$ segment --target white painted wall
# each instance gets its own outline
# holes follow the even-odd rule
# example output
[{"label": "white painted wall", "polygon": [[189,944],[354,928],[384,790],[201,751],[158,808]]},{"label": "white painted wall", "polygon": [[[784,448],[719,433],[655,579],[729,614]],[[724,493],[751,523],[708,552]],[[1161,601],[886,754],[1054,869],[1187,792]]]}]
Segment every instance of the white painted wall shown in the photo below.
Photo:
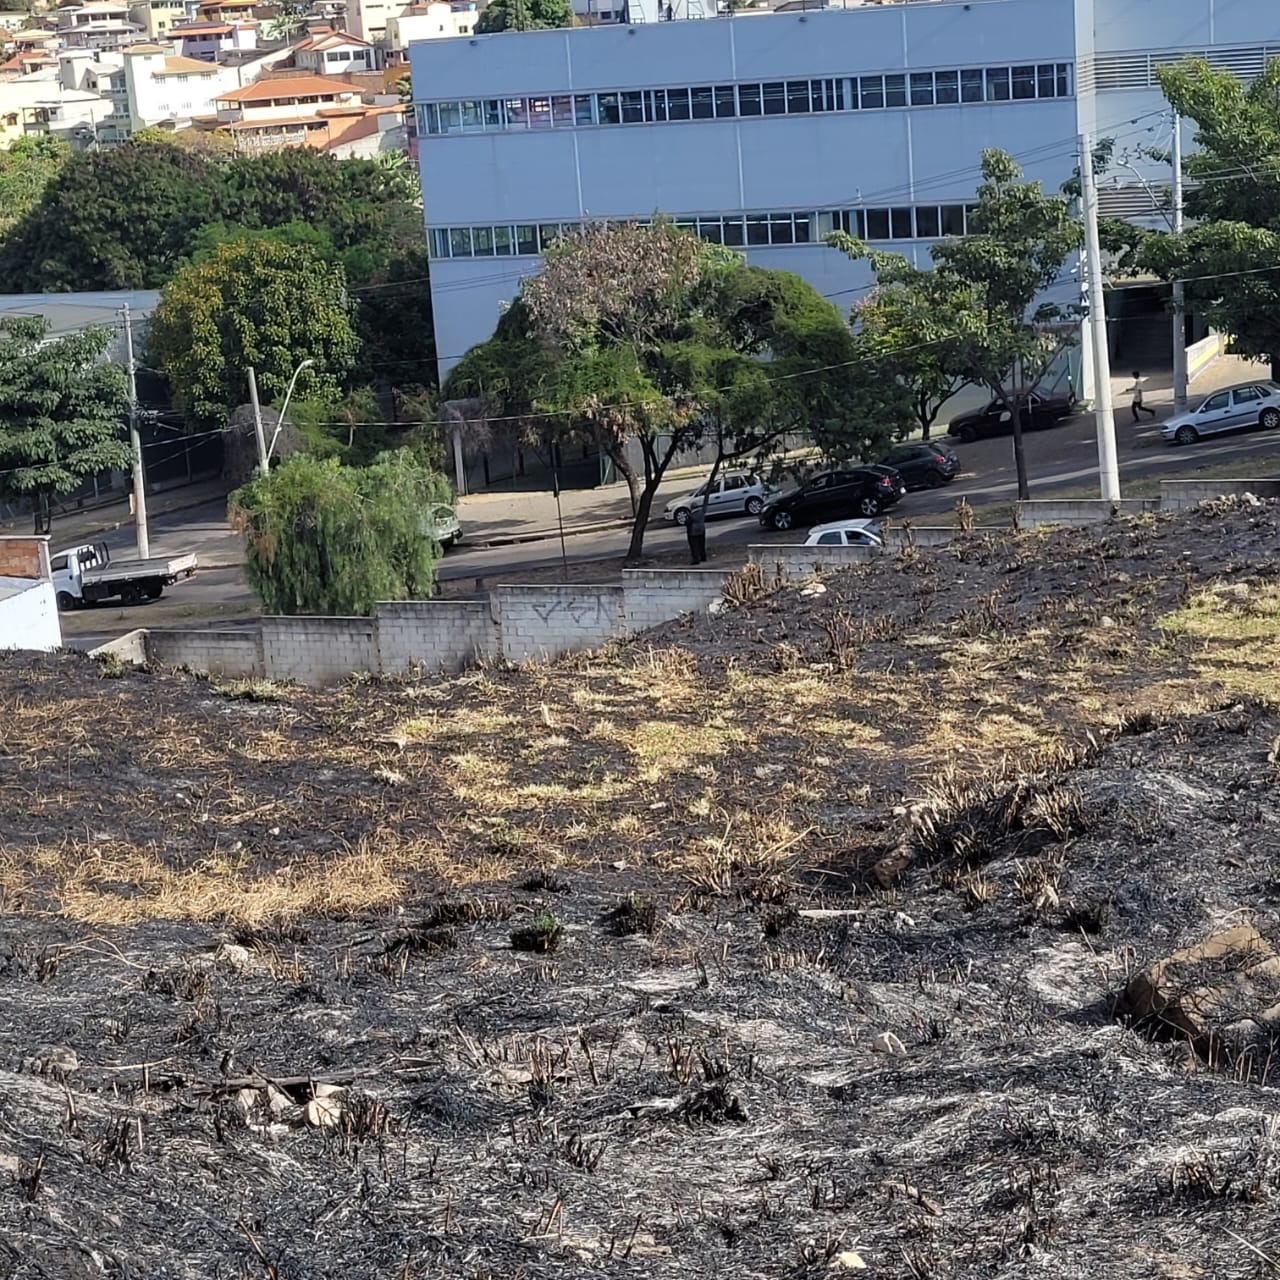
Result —
[{"label": "white painted wall", "polygon": [[29,579],[0,577],[0,650],[54,650],[61,647],[61,633],[53,586],[49,581],[33,582]]}]

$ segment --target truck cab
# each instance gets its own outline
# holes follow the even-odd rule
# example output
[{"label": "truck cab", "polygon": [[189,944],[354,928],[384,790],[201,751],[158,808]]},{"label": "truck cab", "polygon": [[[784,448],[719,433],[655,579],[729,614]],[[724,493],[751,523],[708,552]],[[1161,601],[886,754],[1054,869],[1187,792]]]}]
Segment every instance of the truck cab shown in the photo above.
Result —
[{"label": "truck cab", "polygon": [[52,578],[59,610],[66,612],[85,604],[116,598],[128,604],[159,598],[168,584],[194,575],[198,563],[194,555],[113,561],[106,543],[82,545],[57,552],[51,559]]}]

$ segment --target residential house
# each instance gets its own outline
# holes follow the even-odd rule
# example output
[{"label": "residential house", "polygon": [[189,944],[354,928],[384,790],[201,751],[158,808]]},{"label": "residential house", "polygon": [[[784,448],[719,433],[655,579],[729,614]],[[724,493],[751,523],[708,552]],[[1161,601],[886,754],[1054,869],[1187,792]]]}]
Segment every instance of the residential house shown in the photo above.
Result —
[{"label": "residential house", "polygon": [[76,147],[92,143],[112,111],[111,101],[82,85],[64,84],[60,78],[60,66],[56,64],[25,75],[0,81],[0,148],[7,148],[18,138],[34,134],[51,134],[62,138]]},{"label": "residential house", "polygon": [[171,29],[169,37],[180,42],[180,56],[211,62],[220,62],[232,55],[256,52],[258,41],[258,27],[253,22],[198,22],[184,24]]},{"label": "residential house", "polygon": [[202,21],[224,23],[251,22],[255,20],[255,5],[252,0],[206,0],[198,5],[197,18]]},{"label": "residential house", "polygon": [[61,46],[73,48],[114,49],[142,39],[142,27],[129,20],[129,4],[113,0],[87,0],[86,3],[61,8],[56,12],[57,33]]},{"label": "residential house", "polygon": [[168,37],[174,27],[180,26],[194,18],[197,7],[197,0],[136,0],[129,7],[129,19],[141,28],[146,39],[154,41]]},{"label": "residential house", "polygon": [[235,71],[226,71],[215,64],[174,54],[172,45],[146,44],[124,50],[124,71],[131,133],[152,125],[176,129],[191,128],[193,119],[210,115],[216,110],[215,103],[221,93],[237,86]]},{"label": "residential house", "polygon": [[474,0],[433,0],[429,3],[411,5],[401,13],[387,16],[383,41],[388,64],[406,63],[409,45],[415,41],[447,38],[470,35],[480,14]]},{"label": "residential house", "polygon": [[300,145],[326,151],[373,110],[362,102],[359,89],[335,79],[310,75],[265,78],[245,87],[221,93],[216,100],[216,121],[197,123],[231,135],[240,150],[271,150]]},{"label": "residential house", "polygon": [[17,536],[0,536],[0,650],[23,650],[50,651],[60,649],[62,640],[55,593],[52,582],[50,555],[47,537]]},{"label": "residential house", "polygon": [[342,31],[322,27],[312,32],[295,47],[294,63],[299,73],[318,75],[337,75],[374,70],[374,48],[370,43]]}]

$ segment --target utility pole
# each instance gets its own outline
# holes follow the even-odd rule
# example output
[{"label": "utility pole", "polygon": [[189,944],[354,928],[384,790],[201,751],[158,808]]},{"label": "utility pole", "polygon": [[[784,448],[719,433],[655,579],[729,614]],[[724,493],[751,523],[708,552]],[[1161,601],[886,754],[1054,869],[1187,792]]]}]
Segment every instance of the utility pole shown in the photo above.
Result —
[{"label": "utility pole", "polygon": [[140,559],[149,558],[149,537],[145,491],[145,472],[138,426],[136,375],[130,306],[125,302],[122,309],[127,361],[126,365],[130,439],[132,458],[133,487],[137,553]]},{"label": "utility pole", "polygon": [[[1183,281],[1175,280],[1172,285],[1173,322],[1173,385],[1175,414],[1186,412],[1188,383],[1185,310],[1185,289]],[[1179,236],[1183,230],[1183,165],[1180,115],[1175,109],[1173,117],[1172,153],[1173,175],[1173,233]]]},{"label": "utility pole", "polygon": [[259,401],[255,370],[251,365],[247,369],[248,386],[253,414],[259,470],[263,476],[269,475],[269,463]]},{"label": "utility pole", "polygon": [[1082,204],[1085,226],[1089,297],[1089,322],[1092,342],[1095,388],[1095,411],[1101,496],[1104,501],[1119,501],[1120,493],[1104,294],[1098,224],[1097,195],[1093,163],[1093,139],[1088,133],[1081,135]]}]

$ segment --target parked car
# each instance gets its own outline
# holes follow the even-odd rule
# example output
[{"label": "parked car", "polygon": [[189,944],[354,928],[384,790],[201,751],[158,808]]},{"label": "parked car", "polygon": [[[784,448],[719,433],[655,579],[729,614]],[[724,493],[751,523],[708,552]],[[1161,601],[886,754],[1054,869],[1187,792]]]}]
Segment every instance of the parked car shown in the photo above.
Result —
[{"label": "parked car", "polygon": [[[706,514],[708,518],[726,515],[758,515],[764,506],[768,496],[774,491],[756,474],[745,472],[727,472],[718,475],[706,500]],[[669,502],[664,509],[664,519],[683,525],[687,523],[690,508],[702,502],[707,493],[709,481],[705,481],[697,489]]]},{"label": "parked car", "polygon": [[763,526],[779,530],[789,529],[797,525],[858,515],[871,518],[900,501],[907,489],[897,471],[890,467],[873,465],[817,474],[796,489],[771,499],[761,512],[760,521]]},{"label": "parked car", "polygon": [[[947,434],[968,443],[984,437],[1012,434],[1012,412],[1001,400],[994,399],[980,410],[958,416],[949,425]],[[1021,404],[1020,414],[1024,430],[1052,427],[1071,414],[1075,404],[1075,393],[1054,394],[1033,391]]]},{"label": "parked car", "polygon": [[846,546],[883,547],[883,539],[879,527],[874,521],[866,519],[854,519],[815,526],[810,530],[805,542],[805,546]]},{"label": "parked car", "polygon": [[937,488],[951,482],[961,469],[960,459],[953,450],[944,444],[920,441],[898,444],[877,462],[881,465],[890,466],[899,472],[908,489]]},{"label": "parked car", "polygon": [[445,551],[455,545],[462,538],[462,529],[455,509],[445,504],[439,504],[432,507],[424,522],[424,532]]},{"label": "parked car", "polygon": [[1160,435],[1167,441],[1180,444],[1190,444],[1205,436],[1255,426],[1272,429],[1280,426],[1280,383],[1264,380],[1223,389],[1209,396],[1196,410],[1175,416],[1163,424]]}]

